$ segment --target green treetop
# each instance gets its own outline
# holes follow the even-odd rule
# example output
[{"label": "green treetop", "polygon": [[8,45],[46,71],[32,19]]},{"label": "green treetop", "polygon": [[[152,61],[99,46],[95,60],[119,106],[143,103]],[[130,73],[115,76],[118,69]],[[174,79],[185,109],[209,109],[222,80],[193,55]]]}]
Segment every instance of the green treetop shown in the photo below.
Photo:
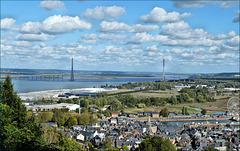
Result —
[{"label": "green treetop", "polygon": [[174,145],[167,139],[161,138],[163,137],[156,136],[152,137],[151,135],[148,135],[146,139],[143,140],[139,146],[140,151],[176,151],[176,149]]}]

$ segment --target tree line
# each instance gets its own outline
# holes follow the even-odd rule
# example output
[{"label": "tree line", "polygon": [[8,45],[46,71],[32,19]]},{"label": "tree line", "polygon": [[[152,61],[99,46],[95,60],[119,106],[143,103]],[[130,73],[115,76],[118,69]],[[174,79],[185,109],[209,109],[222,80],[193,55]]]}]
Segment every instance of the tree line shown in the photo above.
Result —
[{"label": "tree line", "polygon": [[[183,88],[179,93],[179,95],[173,96],[169,98],[149,97],[141,97],[137,98],[129,94],[122,95],[108,96],[103,97],[101,96],[96,96],[80,97],[81,102],[81,106],[83,110],[87,110],[89,107],[89,105],[95,105],[99,108],[101,108],[105,105],[111,105],[111,110],[114,111],[122,110],[126,107],[132,108],[137,107],[141,108],[145,107],[154,106],[164,106],[168,103],[173,105],[178,104],[188,103],[199,102],[197,103],[212,102],[217,100],[213,99],[215,98],[210,96],[210,93],[207,88],[200,88],[196,89],[190,88]],[[63,100],[65,99],[60,99],[59,102],[64,103],[66,103],[69,99]],[[74,101],[78,104],[79,101]]]}]

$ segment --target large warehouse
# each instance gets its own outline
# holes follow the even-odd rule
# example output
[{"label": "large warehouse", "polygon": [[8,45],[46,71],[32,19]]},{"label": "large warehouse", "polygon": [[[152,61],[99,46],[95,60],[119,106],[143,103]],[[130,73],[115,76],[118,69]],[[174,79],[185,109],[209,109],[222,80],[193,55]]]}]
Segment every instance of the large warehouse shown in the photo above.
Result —
[{"label": "large warehouse", "polygon": [[50,111],[54,109],[62,109],[67,108],[72,111],[75,111],[78,107],[79,109],[79,105],[75,104],[63,103],[58,103],[54,104],[49,104],[33,105],[28,105],[26,106],[28,110],[39,111]]}]

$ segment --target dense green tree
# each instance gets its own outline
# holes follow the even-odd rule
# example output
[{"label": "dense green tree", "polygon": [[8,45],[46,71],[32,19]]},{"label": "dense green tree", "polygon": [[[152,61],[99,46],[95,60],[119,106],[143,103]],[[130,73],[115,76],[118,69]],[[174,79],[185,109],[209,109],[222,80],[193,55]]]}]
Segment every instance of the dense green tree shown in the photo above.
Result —
[{"label": "dense green tree", "polygon": [[202,112],[201,110],[202,115],[206,115],[207,111],[206,109],[202,109]]},{"label": "dense green tree", "polygon": [[60,140],[61,147],[61,151],[83,151],[83,150],[80,144],[73,139],[65,138],[67,137],[62,137]]},{"label": "dense green tree", "polygon": [[92,144],[93,143],[87,142],[86,143],[89,147],[89,151],[99,151],[99,149],[95,148],[94,147]]},{"label": "dense green tree", "polygon": [[205,100],[203,96],[204,95],[199,94],[197,97],[197,102],[201,103],[205,102]]},{"label": "dense green tree", "polygon": [[169,112],[167,108],[163,108],[160,112],[159,115],[164,117],[168,117],[169,116]]},{"label": "dense green tree", "polygon": [[93,115],[86,111],[80,115],[77,116],[78,124],[85,126],[86,126],[90,123],[96,123],[97,121],[97,119],[93,117]]},{"label": "dense green tree", "polygon": [[144,98],[142,98],[141,101],[147,106],[151,106],[152,104],[150,98],[146,97]]},{"label": "dense green tree", "polygon": [[52,127],[47,125],[43,125],[43,132],[42,136],[45,141],[50,144],[58,144],[59,142],[59,135],[58,131],[56,127]]},{"label": "dense green tree", "polygon": [[52,121],[53,115],[53,113],[51,112],[39,112],[37,116],[37,119],[39,123],[43,123],[47,122]]},{"label": "dense green tree", "polygon": [[213,145],[211,146],[210,146],[205,150],[203,151],[217,151],[217,149],[215,149]]},{"label": "dense green tree", "polygon": [[[89,105],[89,100],[85,99],[80,101],[80,106],[85,108],[88,109]],[[97,102],[93,103],[96,104],[96,103]],[[95,101],[96,101],[96,100],[95,99]]]},{"label": "dense green tree", "polygon": [[26,107],[22,104],[21,99],[17,96],[16,92],[14,92],[12,83],[10,78],[8,76],[5,81],[1,83],[1,92],[3,92],[3,95],[1,95],[1,150],[7,150],[36,151],[43,151],[50,150],[54,151],[67,150],[82,150],[81,145],[73,140],[71,140],[65,136],[60,132],[58,132],[56,128],[44,127],[43,129],[37,121],[35,115],[31,112],[27,115]]},{"label": "dense green tree", "polygon": [[175,96],[171,96],[170,99],[170,103],[173,104],[177,104],[177,98]]},{"label": "dense green tree", "polygon": [[189,96],[193,98],[196,97],[196,94],[194,90],[196,87],[194,86],[189,89],[190,88],[184,88],[179,92],[181,93],[185,93],[189,95]]},{"label": "dense green tree", "polygon": [[111,116],[111,114],[109,110],[104,110],[106,111],[103,111],[104,116],[109,117]]},{"label": "dense green tree", "polygon": [[189,108],[185,107],[185,115],[189,115],[188,109]]},{"label": "dense green tree", "polygon": [[131,95],[127,94],[129,95],[121,95],[116,98],[123,104],[129,107],[133,107],[137,104],[137,100]]},{"label": "dense green tree", "polygon": [[53,118],[53,122],[55,122],[60,126],[64,124],[65,123],[64,119],[64,115],[61,110],[54,110]]},{"label": "dense green tree", "polygon": [[162,137],[157,136],[151,137],[153,136],[148,136],[147,138],[143,140],[139,146],[140,151],[176,151],[176,149],[174,145],[167,139],[163,139]]},{"label": "dense green tree", "polygon": [[1,81],[1,103],[8,105],[11,109],[12,108],[14,116],[13,117],[13,121],[16,121],[19,128],[23,128],[25,126],[26,120],[26,114],[27,114],[25,105],[24,104],[23,105],[21,100],[18,96],[16,92],[14,92],[14,90],[12,82],[10,77],[8,75],[7,77],[3,83]]},{"label": "dense green tree", "polygon": [[91,114],[90,115],[90,123],[92,124],[97,123],[98,119],[96,118]]},{"label": "dense green tree", "polygon": [[182,111],[182,115],[189,115],[188,108],[183,106]]},{"label": "dense green tree", "polygon": [[185,115],[185,107],[183,105],[182,111],[182,115]]},{"label": "dense green tree", "polygon": [[120,148],[124,151],[129,151],[129,150],[128,146],[124,145]]},{"label": "dense green tree", "polygon": [[78,119],[78,123],[81,125],[86,126],[90,123],[90,114],[87,112],[85,112],[81,114]]},{"label": "dense green tree", "polygon": [[179,96],[179,101],[180,103],[189,102],[190,97],[189,96],[187,93],[181,93]]},{"label": "dense green tree", "polygon": [[113,143],[111,139],[108,137],[107,136],[105,140],[102,144],[103,149],[107,150],[107,149],[111,147]]},{"label": "dense green tree", "polygon": [[65,113],[69,112],[69,108],[64,108],[60,109],[63,113]]},{"label": "dense green tree", "polygon": [[67,128],[69,128],[73,126],[78,124],[77,119],[74,117],[69,117],[67,121],[65,122],[64,126]]},{"label": "dense green tree", "polygon": [[65,123],[71,116],[70,114],[64,114],[64,125]]},{"label": "dense green tree", "polygon": [[20,98],[18,97],[16,92],[14,92],[13,85],[11,81],[11,78],[8,76],[4,82],[1,82],[1,150],[37,150],[41,149],[44,142],[41,136],[42,133],[40,125],[37,123],[34,115],[27,117],[27,113],[26,108],[22,103]]},{"label": "dense green tree", "polygon": [[121,102],[116,98],[113,98],[110,103],[111,107],[111,110],[116,111],[120,109],[122,105],[121,106]]},{"label": "dense green tree", "polygon": [[106,150],[108,151],[119,151],[119,149],[112,146],[111,147]]}]

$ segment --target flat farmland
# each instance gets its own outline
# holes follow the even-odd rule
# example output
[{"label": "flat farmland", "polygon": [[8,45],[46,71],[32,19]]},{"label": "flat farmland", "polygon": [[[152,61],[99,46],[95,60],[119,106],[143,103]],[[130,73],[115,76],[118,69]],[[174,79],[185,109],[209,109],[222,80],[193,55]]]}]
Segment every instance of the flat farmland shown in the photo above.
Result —
[{"label": "flat farmland", "polygon": [[173,113],[174,112],[180,113],[181,114],[183,106],[188,107],[188,111],[190,114],[195,113],[200,113],[200,110],[198,110],[192,107],[189,107],[190,104],[185,104],[175,105],[171,105],[169,104],[165,106],[152,107],[138,108],[134,107],[136,108],[128,108],[124,109],[124,112],[131,113],[143,112],[146,111],[159,112],[162,110],[160,109],[167,108],[168,110],[168,111]]},{"label": "flat farmland", "polygon": [[160,90],[151,90],[147,91],[143,91],[141,92],[129,93],[135,97],[152,97],[167,98],[171,98],[169,97],[174,96],[178,95],[178,92],[177,91],[169,90],[164,91]]}]

